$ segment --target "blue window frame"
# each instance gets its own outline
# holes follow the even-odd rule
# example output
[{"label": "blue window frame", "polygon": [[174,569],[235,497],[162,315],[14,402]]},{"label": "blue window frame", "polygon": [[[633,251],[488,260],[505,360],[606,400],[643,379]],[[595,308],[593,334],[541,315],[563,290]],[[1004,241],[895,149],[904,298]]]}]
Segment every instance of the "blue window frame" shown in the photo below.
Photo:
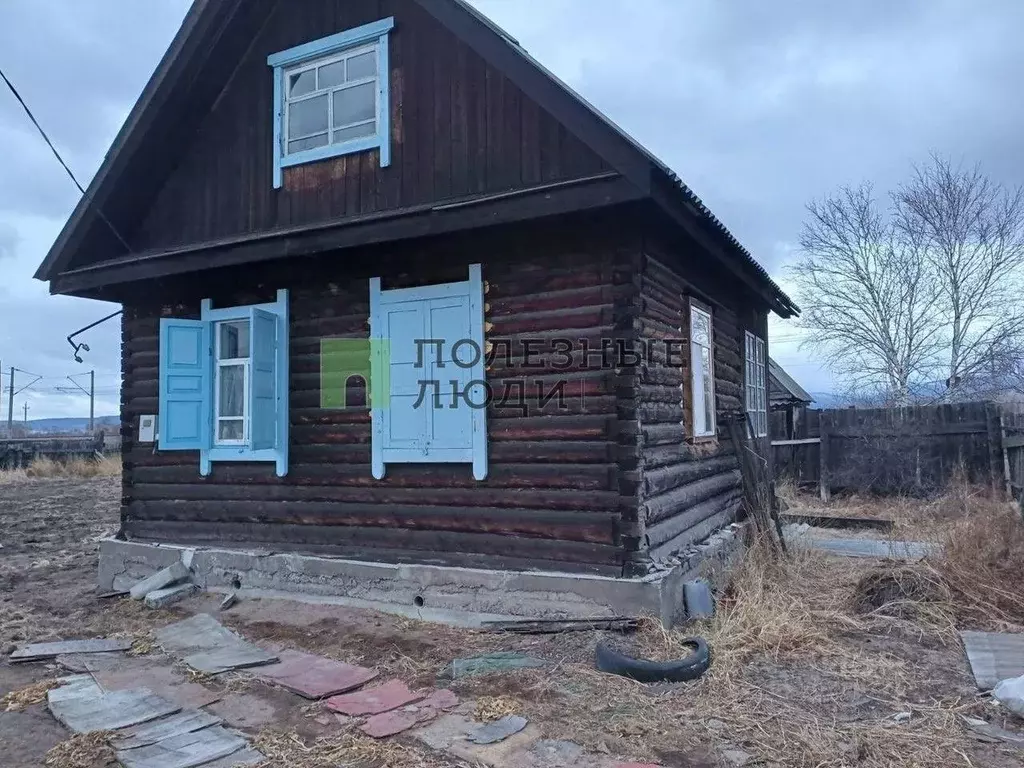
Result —
[{"label": "blue window frame", "polygon": [[372,474],[377,479],[383,479],[387,463],[471,463],[475,480],[485,480],[488,471],[484,347],[484,294],[480,264],[472,264],[468,281],[381,291],[381,278],[370,279],[371,337],[371,382],[385,382],[387,396],[377,402],[375,385],[371,410],[372,426]]},{"label": "blue window frame", "polygon": [[200,475],[209,475],[213,461],[274,462],[279,477],[288,474],[288,291],[279,289],[275,303],[214,309],[209,299],[202,300],[200,320],[162,318],[160,328],[158,445],[161,450],[200,450]]},{"label": "blue window frame", "polygon": [[390,165],[389,84],[389,33],[394,25],[393,16],[385,19],[270,55],[267,60],[274,71],[274,188],[282,187],[283,168],[351,153],[379,148],[381,168]]}]

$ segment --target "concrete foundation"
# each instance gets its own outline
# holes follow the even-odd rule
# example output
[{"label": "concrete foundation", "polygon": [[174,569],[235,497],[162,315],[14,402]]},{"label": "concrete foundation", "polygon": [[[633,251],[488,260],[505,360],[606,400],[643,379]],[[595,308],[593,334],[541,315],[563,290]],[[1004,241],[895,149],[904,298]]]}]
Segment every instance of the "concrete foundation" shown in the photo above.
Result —
[{"label": "concrete foundation", "polygon": [[190,567],[194,584],[214,592],[236,591],[242,597],[284,598],[309,602],[327,602],[386,611],[424,619],[473,626],[482,621],[515,618],[569,618],[646,615],[656,617],[669,627],[685,618],[684,584],[693,578],[705,577],[704,568],[714,559],[697,551],[644,577],[616,578],[555,572],[518,572],[408,564],[401,565],[327,558],[308,555],[206,548],[195,548],[105,539],[100,545],[99,584],[101,591],[124,590],[161,569],[181,561]]}]

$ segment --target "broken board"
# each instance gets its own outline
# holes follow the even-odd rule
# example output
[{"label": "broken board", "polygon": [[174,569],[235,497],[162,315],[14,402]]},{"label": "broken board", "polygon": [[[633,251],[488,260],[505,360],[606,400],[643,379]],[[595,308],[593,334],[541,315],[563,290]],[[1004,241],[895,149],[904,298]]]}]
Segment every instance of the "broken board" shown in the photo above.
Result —
[{"label": "broken board", "polygon": [[120,731],[111,741],[111,746],[118,751],[149,746],[166,739],[197,731],[223,722],[220,717],[200,710],[188,710],[161,720],[149,722]]},{"label": "broken board", "polygon": [[11,654],[10,659],[12,663],[44,660],[67,654],[78,654],[99,653],[129,650],[133,644],[131,639],[93,639],[30,644],[21,647]]}]

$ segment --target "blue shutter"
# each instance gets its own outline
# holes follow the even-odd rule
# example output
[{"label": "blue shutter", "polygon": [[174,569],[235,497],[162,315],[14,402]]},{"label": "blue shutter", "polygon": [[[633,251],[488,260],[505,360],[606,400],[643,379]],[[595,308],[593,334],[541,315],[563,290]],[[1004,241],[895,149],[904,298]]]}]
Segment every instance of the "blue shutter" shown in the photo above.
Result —
[{"label": "blue shutter", "polygon": [[160,323],[159,391],[158,442],[160,450],[192,450],[210,448],[212,429],[212,360],[210,322],[163,318]]},{"label": "blue shutter", "polygon": [[252,308],[250,325],[251,339],[250,391],[250,446],[251,450],[274,449],[276,442],[278,409],[276,391],[277,369],[277,329],[278,321],[275,315],[257,308]]},{"label": "blue shutter", "polygon": [[432,345],[424,345],[421,352],[419,342],[430,338],[427,328],[424,303],[416,300],[386,306],[383,312],[383,337],[389,340],[389,364],[390,395],[388,405],[382,412],[381,446],[388,452],[390,461],[420,461],[424,460],[429,429],[428,422],[431,407],[434,400],[433,388],[429,386],[421,396],[422,382],[431,379],[429,360],[434,351]]}]

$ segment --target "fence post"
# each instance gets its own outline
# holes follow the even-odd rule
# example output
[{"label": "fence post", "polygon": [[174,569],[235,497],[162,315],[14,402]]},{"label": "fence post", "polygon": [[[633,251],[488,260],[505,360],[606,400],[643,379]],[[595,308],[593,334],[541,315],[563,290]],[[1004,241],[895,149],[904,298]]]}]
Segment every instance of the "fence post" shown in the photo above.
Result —
[{"label": "fence post", "polygon": [[1000,488],[999,477],[1001,473],[999,471],[1000,457],[1003,453],[1003,447],[1002,432],[1000,428],[1000,409],[995,403],[985,402],[985,419],[989,460],[990,486],[994,495],[998,493]]},{"label": "fence post", "polygon": [[823,502],[830,502],[831,493],[829,471],[830,461],[829,456],[831,424],[832,420],[831,415],[823,412],[820,417],[819,473],[820,497]]},{"label": "fence post", "polygon": [[999,413],[1000,443],[1004,482],[1006,498],[1012,501],[1013,497],[1012,477],[1009,457],[1009,451],[1006,446],[1006,436],[1007,438],[1005,418],[1002,408],[1000,406]]}]

